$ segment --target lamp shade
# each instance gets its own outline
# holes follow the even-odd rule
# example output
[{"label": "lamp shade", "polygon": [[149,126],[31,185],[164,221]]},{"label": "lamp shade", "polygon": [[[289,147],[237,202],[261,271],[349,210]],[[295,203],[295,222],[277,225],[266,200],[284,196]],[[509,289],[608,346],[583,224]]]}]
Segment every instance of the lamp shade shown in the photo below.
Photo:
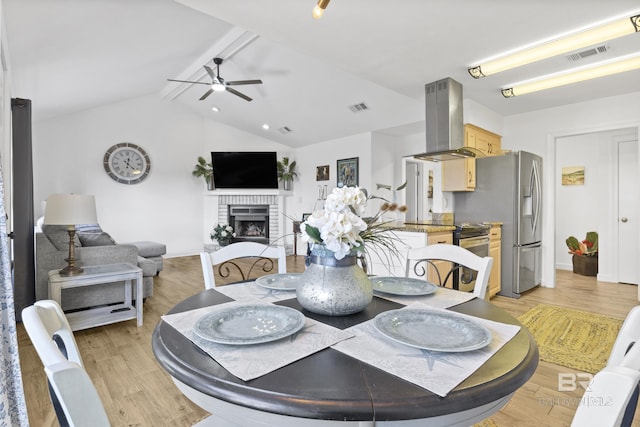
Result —
[{"label": "lamp shade", "polygon": [[95,197],[91,195],[59,194],[53,194],[48,197],[45,211],[44,224],[53,225],[98,224],[97,219],[95,201]]}]

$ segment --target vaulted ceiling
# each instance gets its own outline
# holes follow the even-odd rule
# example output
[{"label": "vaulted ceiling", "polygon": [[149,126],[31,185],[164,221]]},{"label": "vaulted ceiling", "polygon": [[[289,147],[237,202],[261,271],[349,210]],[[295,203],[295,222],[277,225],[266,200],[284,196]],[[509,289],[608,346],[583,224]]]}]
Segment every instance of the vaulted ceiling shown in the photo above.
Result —
[{"label": "vaulted ceiling", "polygon": [[[424,84],[450,76],[464,85],[464,97],[506,116],[640,90],[640,70],[509,99],[501,96],[500,88],[521,80],[640,51],[640,32],[606,43],[607,52],[572,62],[565,55],[475,81],[466,70],[483,59],[615,17],[640,13],[637,0],[534,0],[518,1],[496,0],[475,1],[467,0],[332,0],[321,20],[310,18],[314,0],[91,0],[2,0],[14,92],[13,96],[32,99],[34,120],[42,120],[153,93],[166,102],[179,102],[203,116],[294,147],[368,131],[396,128],[419,129],[424,117]],[[210,81],[202,65],[213,66],[213,57],[225,58],[219,73],[227,80],[261,79],[264,84],[235,87],[253,99],[251,103],[229,93],[216,92],[199,102],[207,86],[167,82],[167,78]],[[355,113],[348,107],[363,103],[368,109]],[[261,128],[264,123],[271,125],[268,131]]]}]

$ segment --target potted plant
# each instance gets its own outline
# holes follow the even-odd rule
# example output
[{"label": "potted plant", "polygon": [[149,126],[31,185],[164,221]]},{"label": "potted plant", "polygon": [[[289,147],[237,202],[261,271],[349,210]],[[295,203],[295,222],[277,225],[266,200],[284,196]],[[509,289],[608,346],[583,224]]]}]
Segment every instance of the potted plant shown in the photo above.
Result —
[{"label": "potted plant", "polygon": [[235,234],[233,229],[234,228],[227,224],[216,224],[210,233],[211,241],[217,241],[220,246],[226,246],[232,243]]},{"label": "potted plant", "polygon": [[290,162],[288,157],[283,157],[281,161],[277,161],[277,175],[279,180],[283,183],[283,187],[285,191],[291,191],[291,184],[294,178],[298,176],[296,169],[296,161]]},{"label": "potted plant", "polygon": [[203,177],[207,185],[208,190],[214,190],[213,171],[213,166],[211,162],[207,162],[205,158],[201,156],[199,156],[196,164],[192,174],[197,177]]},{"label": "potted plant", "polygon": [[573,272],[579,274],[587,276],[596,276],[598,271],[598,236],[597,232],[587,232],[585,240],[579,241],[573,235],[566,239],[566,243],[569,250],[569,253],[573,255],[572,259],[573,265]]}]

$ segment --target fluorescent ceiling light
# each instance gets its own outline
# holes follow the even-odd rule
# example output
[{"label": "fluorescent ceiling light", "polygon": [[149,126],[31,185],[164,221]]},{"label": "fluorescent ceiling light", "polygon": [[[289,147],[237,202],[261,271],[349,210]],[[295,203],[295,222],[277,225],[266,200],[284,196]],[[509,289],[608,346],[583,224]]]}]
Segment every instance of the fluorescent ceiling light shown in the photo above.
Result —
[{"label": "fluorescent ceiling light", "polygon": [[319,19],[323,16],[324,12],[330,1],[331,0],[318,0],[317,5],[313,8],[312,13],[313,18],[318,19]]},{"label": "fluorescent ceiling light", "polygon": [[500,57],[468,69],[469,73],[475,78],[479,78],[548,58],[590,46],[640,31],[640,14],[620,19],[568,35],[564,37],[521,50],[512,54]]},{"label": "fluorescent ceiling light", "polygon": [[505,98],[509,98],[547,89],[620,73],[637,69],[640,69],[640,54],[634,54],[591,66],[583,67],[566,72],[554,74],[537,79],[515,84],[511,87],[502,89],[502,93]]}]

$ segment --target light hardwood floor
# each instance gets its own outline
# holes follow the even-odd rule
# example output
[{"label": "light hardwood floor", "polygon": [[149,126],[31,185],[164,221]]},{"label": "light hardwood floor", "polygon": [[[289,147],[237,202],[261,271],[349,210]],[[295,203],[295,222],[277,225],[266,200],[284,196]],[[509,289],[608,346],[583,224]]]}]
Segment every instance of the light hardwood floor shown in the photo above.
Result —
[{"label": "light hardwood floor", "polygon": [[[154,296],[144,303],[144,325],[138,329],[134,320],[76,332],[75,335],[87,369],[100,394],[112,424],[117,426],[190,426],[208,414],[193,404],[178,391],[162,368],[157,363],[151,350],[151,335],[160,317],[178,302],[204,289],[199,256],[165,259],[165,270],[155,278]],[[492,299],[493,303],[516,316],[541,303],[564,306],[604,314],[623,319],[631,308],[637,304],[637,286],[598,282],[593,278],[576,275],[570,272],[558,271],[557,288],[536,288],[517,300],[499,296]],[[582,392],[557,392],[558,374],[578,371],[541,361],[535,374],[515,395],[509,404],[491,418],[499,427],[516,427],[569,426]],[[42,366],[23,327],[18,324],[19,350],[29,417],[32,426],[58,426],[49,400]],[[304,270],[304,257],[288,257],[288,271],[299,272]],[[640,427],[640,407],[633,425]]]}]

